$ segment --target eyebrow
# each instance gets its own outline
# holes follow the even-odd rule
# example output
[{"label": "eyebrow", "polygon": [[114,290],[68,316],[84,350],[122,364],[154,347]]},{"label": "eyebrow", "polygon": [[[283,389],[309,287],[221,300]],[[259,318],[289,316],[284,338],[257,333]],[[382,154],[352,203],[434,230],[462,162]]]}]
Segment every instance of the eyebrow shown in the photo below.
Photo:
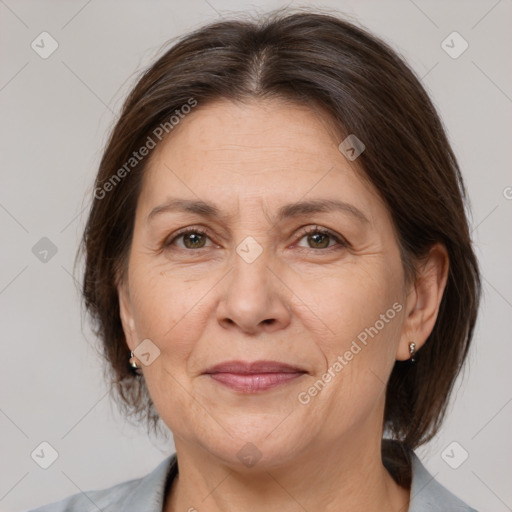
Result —
[{"label": "eyebrow", "polygon": [[[285,219],[308,215],[315,213],[321,213],[339,211],[347,213],[364,223],[370,223],[368,219],[361,210],[350,204],[340,200],[328,199],[318,199],[293,203],[280,207],[277,214],[277,222]],[[195,214],[212,219],[221,219],[226,216],[213,204],[205,202],[201,200],[193,200],[177,199],[173,198],[168,200],[164,203],[152,209],[147,218],[148,223],[159,214],[177,212],[183,212]]]}]

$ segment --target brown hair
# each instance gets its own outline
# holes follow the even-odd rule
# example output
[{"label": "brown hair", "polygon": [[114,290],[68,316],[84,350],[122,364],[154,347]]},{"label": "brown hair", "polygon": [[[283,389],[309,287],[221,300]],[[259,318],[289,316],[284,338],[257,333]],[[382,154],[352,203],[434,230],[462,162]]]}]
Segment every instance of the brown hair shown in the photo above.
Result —
[{"label": "brown hair", "polygon": [[155,427],[159,420],[143,379],[134,375],[128,365],[129,354],[119,315],[117,284],[126,269],[141,181],[148,159],[132,162],[133,152],[145,145],[156,129],[192,99],[201,105],[220,98],[235,100],[275,98],[317,106],[330,113],[330,118],[344,135],[355,134],[367,147],[357,160],[363,176],[373,184],[391,213],[407,277],[414,278],[415,265],[436,241],[445,244],[450,260],[450,269],[436,324],[429,338],[417,355],[415,364],[397,361],[388,381],[384,425],[391,436],[414,448],[430,439],[437,431],[444,416],[450,393],[468,351],[475,324],[480,294],[480,279],[477,261],[472,248],[465,209],[466,194],[458,165],[438,115],[420,81],[399,56],[384,42],[353,24],[330,15],[310,12],[290,13],[285,10],[274,12],[258,21],[232,20],[211,24],[183,37],[145,71],[128,97],[108,142],[97,174],[95,195],[82,241],[86,259],[83,286],[83,298],[102,344],[116,397],[127,416],[146,417]]}]

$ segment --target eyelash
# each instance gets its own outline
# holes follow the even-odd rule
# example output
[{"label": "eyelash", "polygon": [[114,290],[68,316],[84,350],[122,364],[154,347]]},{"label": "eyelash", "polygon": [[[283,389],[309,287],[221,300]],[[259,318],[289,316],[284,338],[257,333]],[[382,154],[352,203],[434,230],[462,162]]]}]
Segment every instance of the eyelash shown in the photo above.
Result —
[{"label": "eyelash", "polygon": [[[349,243],[343,238],[324,228],[320,228],[319,226],[312,226],[303,230],[300,235],[299,241],[306,236],[314,233],[328,236],[336,242],[340,247],[349,247]],[[207,237],[211,239],[207,231],[199,227],[192,227],[181,230],[169,239],[164,242],[164,248],[168,248],[173,245],[175,241],[184,236],[192,233]],[[325,248],[309,248],[301,247],[301,249],[305,249],[311,251],[320,251],[327,252],[333,249],[336,249],[336,246],[329,246]],[[179,248],[190,252],[194,251],[198,251],[201,249],[205,249],[205,246],[197,249]]]}]

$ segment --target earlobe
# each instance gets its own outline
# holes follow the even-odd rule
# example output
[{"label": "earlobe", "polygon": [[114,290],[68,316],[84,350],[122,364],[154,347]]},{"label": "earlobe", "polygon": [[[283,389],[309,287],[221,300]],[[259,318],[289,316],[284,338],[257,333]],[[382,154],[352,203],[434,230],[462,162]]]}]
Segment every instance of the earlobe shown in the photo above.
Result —
[{"label": "earlobe", "polygon": [[135,340],[135,325],[132,312],[131,303],[127,286],[120,284],[118,287],[119,312],[123,329],[128,347],[132,350],[136,347]]},{"label": "earlobe", "polygon": [[414,343],[415,354],[424,345],[434,328],[447,281],[449,269],[449,257],[445,246],[437,242],[430,250],[427,257],[418,264],[416,272],[416,279],[406,302],[406,317],[403,324],[402,333],[396,356],[397,361],[411,359],[410,344]]}]

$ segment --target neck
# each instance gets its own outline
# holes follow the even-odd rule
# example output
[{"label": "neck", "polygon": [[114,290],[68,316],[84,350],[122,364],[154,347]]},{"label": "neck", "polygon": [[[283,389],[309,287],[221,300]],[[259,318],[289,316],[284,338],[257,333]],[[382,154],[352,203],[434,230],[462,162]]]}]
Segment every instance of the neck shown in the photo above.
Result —
[{"label": "neck", "polygon": [[173,483],[164,508],[164,512],[190,511],[205,512],[224,512],[239,511],[258,512],[271,509],[284,512],[300,510],[349,511],[381,512],[386,511],[408,511],[409,490],[400,487],[393,479],[382,464],[380,437],[370,444],[362,435],[359,440],[353,435],[335,445],[328,443],[323,445],[317,444],[294,458],[292,463],[275,467],[255,467],[242,469],[228,465],[203,449],[190,445],[183,439],[175,438],[176,449],[180,471]]}]

